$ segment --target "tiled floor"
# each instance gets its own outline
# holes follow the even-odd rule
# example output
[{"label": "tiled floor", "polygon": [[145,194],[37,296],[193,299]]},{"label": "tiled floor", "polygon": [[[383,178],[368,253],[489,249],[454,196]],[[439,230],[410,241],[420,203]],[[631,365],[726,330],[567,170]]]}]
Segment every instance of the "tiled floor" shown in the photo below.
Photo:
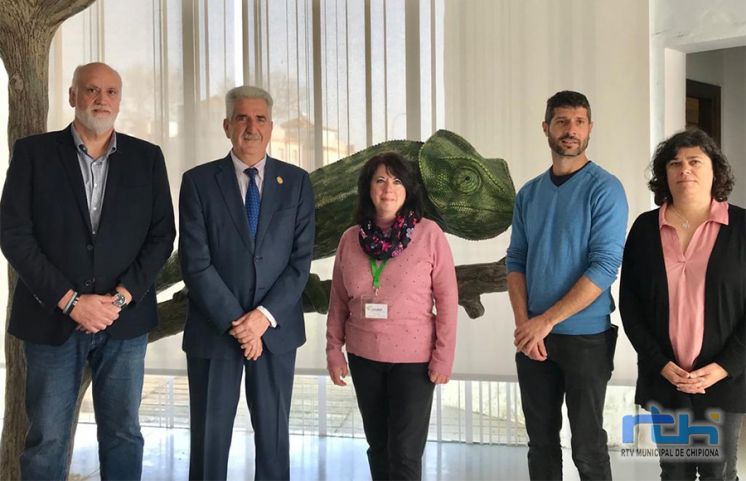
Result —
[{"label": "tiled floor", "polygon": [[[526,448],[495,445],[469,445],[461,443],[444,443],[428,442],[423,463],[423,479],[443,481],[474,480],[517,480],[528,479],[526,463]],[[291,479],[298,481],[345,481],[370,479],[365,451],[366,443],[363,439],[305,436],[291,436]],[[143,480],[186,480],[188,472],[189,434],[187,429],[144,428],[145,450],[143,473]],[[95,425],[81,424],[78,429],[70,479],[77,480],[98,480]],[[235,431],[231,449],[228,480],[253,480],[253,442],[251,433]],[[657,461],[621,459],[618,452],[612,452],[612,467],[616,480],[653,480],[658,478]],[[571,481],[579,478],[570,458],[570,453],[565,449],[565,479]]]}]

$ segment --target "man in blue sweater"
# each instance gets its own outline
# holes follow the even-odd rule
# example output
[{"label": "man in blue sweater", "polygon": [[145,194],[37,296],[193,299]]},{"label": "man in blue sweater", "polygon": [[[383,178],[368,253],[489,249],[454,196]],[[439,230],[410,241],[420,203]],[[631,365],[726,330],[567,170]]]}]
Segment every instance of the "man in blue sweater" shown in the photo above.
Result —
[{"label": "man in blue sweater", "polygon": [[606,433],[603,428],[603,412],[606,388],[612,372],[617,330],[610,322],[610,314],[615,308],[610,291],[622,259],[628,209],[623,187],[618,179],[587,158],[586,152],[592,128],[590,104],[583,94],[563,90],[548,99],[543,127],[552,155],[552,167],[526,184],[518,193],[514,210],[511,239],[507,257],[507,284],[516,324],[515,337],[517,370],[529,442],[528,464],[531,480],[562,479],[562,461],[560,437],[563,397],[566,401],[572,436],[572,458],[583,480],[611,480]]}]

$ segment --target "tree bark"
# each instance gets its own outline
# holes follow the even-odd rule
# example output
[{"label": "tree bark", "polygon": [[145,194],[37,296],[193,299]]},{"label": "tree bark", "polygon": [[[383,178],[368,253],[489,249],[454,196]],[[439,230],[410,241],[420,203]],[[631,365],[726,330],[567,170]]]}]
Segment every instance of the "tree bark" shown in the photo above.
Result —
[{"label": "tree bark", "polygon": [[[95,0],[45,0],[32,2],[28,0],[0,0],[0,54],[8,74],[9,114],[8,131],[9,149],[19,138],[46,131],[48,107],[48,78],[49,48],[56,29],[64,20],[88,7]],[[26,366],[22,343],[12,336],[5,335],[6,372],[5,411],[0,449],[0,479],[20,479],[19,461],[28,425],[24,410]],[[9,294],[7,314],[10,312],[12,296],[15,288],[16,274],[9,268],[8,277]]]},{"label": "tree bark", "polygon": [[473,319],[484,315],[485,310],[480,299],[481,294],[496,292],[503,292],[507,290],[505,257],[497,262],[456,266],[457,279],[459,292],[459,303],[465,310],[468,316]]}]

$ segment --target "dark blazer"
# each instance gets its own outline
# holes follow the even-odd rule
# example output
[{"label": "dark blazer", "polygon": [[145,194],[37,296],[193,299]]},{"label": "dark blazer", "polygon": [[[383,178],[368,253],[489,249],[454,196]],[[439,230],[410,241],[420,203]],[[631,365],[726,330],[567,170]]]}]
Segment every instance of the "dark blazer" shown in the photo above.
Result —
[{"label": "dark blazer", "polygon": [[229,156],[191,169],[183,175],[179,204],[180,226],[179,253],[183,278],[189,290],[189,307],[182,347],[187,354],[202,358],[243,359],[238,342],[228,333],[232,321],[260,305],[268,309],[278,323],[276,328],[269,327],[263,337],[265,347],[274,353],[284,353],[296,349],[306,341],[301,296],[309,275],[315,235],[314,198],[308,173],[298,167],[267,157],[265,166],[259,222],[256,243],[252,239],[232,160]]},{"label": "dark blazer", "polygon": [[70,288],[84,294],[110,294],[120,282],[131,292],[134,301],[106,331],[115,339],[129,339],[146,333],[157,325],[156,297],[152,284],[172,251],[175,234],[173,211],[164,159],[159,146],[117,132],[117,150],[111,153],[99,229],[96,235],[92,234],[89,211],[77,154],[70,127],[63,130],[24,138],[17,141],[14,147],[0,204],[0,245],[5,256],[20,276],[14,294],[8,332],[21,339],[42,344],[59,345],[65,342],[77,324],[57,308],[57,303]]},{"label": "dark blazer", "polygon": [[744,208],[729,205],[729,224],[721,227],[708,263],[705,281],[705,323],[702,349],[694,365],[694,370],[715,361],[728,371],[729,376],[707,389],[705,394],[689,395],[677,391],[660,373],[667,362],[675,360],[669,332],[668,286],[658,223],[659,209],[640,215],[632,227],[625,246],[620,285],[620,311],[625,331],[638,354],[638,376],[635,402],[643,406],[653,401],[666,408],[676,409],[695,406],[720,408],[729,412],[746,412],[746,385],[744,373],[746,366],[746,219]]}]

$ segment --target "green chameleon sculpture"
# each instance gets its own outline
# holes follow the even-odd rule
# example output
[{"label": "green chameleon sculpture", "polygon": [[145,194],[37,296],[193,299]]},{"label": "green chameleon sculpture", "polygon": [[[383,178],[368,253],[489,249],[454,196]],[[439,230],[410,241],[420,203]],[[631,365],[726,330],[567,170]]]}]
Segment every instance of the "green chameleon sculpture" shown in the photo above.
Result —
[{"label": "green chameleon sculpture", "polygon": [[425,142],[398,140],[387,141],[370,147],[312,172],[310,176],[315,194],[316,212],[316,236],[314,258],[321,258],[333,255],[342,234],[352,224],[357,195],[357,181],[360,170],[366,161],[377,154],[393,151],[401,155],[413,164],[423,186],[425,205],[425,217],[437,222],[445,232],[470,240],[481,240],[494,237],[506,230],[511,224],[515,190],[506,162],[502,159],[490,159],[482,157],[466,140],[454,133],[446,130],[439,130]]},{"label": "green chameleon sculpture", "polygon": [[[316,234],[314,259],[333,256],[342,233],[354,223],[353,214],[357,200],[357,181],[360,170],[366,161],[377,154],[392,151],[398,153],[413,164],[423,186],[425,205],[425,217],[434,220],[446,232],[468,240],[481,240],[496,237],[511,225],[515,191],[507,164],[503,159],[484,158],[461,136],[446,130],[439,130],[425,142],[398,140],[388,141],[375,145],[314,171],[310,175],[315,194],[316,214]],[[304,293],[304,301],[310,310],[324,313],[328,309],[329,287],[313,274]]]},{"label": "green chameleon sculpture", "polygon": [[[353,223],[353,214],[357,199],[357,180],[362,165],[371,157],[381,152],[394,151],[413,163],[422,183],[425,203],[425,216],[437,222],[445,232],[469,240],[480,240],[492,238],[505,231],[511,225],[515,191],[506,161],[482,157],[466,140],[451,131],[439,130],[425,142],[398,140],[388,141],[375,145],[314,171],[310,175],[315,194],[316,212],[316,234],[314,260],[334,255],[341,235]],[[505,291],[505,266],[503,261],[456,266],[459,290],[459,302],[472,319],[485,314],[480,299],[482,293]],[[170,299],[159,304],[161,322],[156,330],[150,333],[150,342],[183,330],[186,308],[186,288]],[[303,295],[304,311],[327,313],[331,280],[321,280],[317,274],[311,274]],[[168,262],[156,284],[158,293],[181,280],[177,253]]]}]

